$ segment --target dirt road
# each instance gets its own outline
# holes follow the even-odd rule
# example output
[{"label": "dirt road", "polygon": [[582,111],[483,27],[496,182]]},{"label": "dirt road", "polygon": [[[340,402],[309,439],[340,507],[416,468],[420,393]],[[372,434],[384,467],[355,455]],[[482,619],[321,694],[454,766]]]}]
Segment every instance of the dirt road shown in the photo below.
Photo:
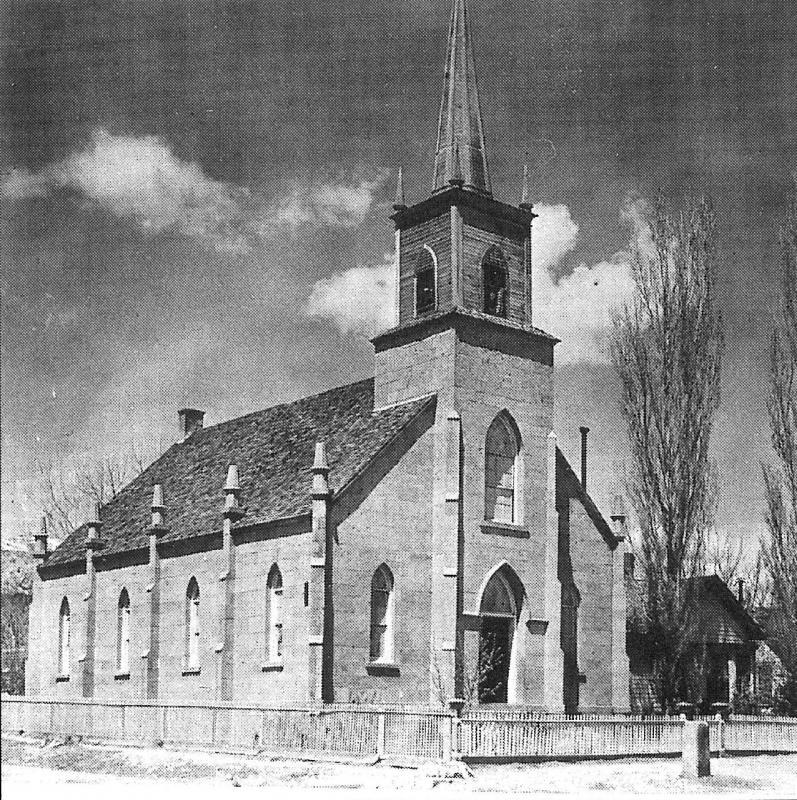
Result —
[{"label": "dirt road", "polygon": [[472,769],[429,765],[416,769],[398,768],[382,764],[328,763],[146,748],[129,748],[3,738],[2,768],[3,800],[30,800],[44,794],[67,798],[115,800],[167,797],[172,800],[205,798],[243,800],[247,797],[271,798],[324,797],[340,798],[441,796],[513,797],[530,793],[540,798],[643,796],[647,798],[697,797],[797,799],[797,756],[765,756],[712,759],[712,777],[694,781],[681,778],[679,759],[646,759],[596,762],[477,766]]}]

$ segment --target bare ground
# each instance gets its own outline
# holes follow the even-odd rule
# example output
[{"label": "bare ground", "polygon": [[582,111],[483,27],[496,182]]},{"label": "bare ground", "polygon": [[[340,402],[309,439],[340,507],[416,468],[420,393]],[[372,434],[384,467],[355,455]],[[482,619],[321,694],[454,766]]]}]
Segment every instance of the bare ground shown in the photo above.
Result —
[{"label": "bare ground", "polygon": [[2,800],[31,799],[39,793],[84,799],[93,794],[112,800],[120,800],[128,794],[141,800],[143,794],[174,799],[207,796],[222,800],[222,795],[262,797],[265,788],[271,797],[323,796],[330,797],[416,796],[420,794],[439,796],[468,795],[506,797],[529,794],[545,797],[615,797],[619,796],[751,798],[797,798],[797,755],[736,757],[712,760],[712,777],[698,780],[681,778],[679,759],[632,759],[596,762],[465,766],[424,765],[416,769],[398,768],[383,764],[317,762],[283,758],[233,756],[206,752],[64,743],[23,737],[2,737]]}]

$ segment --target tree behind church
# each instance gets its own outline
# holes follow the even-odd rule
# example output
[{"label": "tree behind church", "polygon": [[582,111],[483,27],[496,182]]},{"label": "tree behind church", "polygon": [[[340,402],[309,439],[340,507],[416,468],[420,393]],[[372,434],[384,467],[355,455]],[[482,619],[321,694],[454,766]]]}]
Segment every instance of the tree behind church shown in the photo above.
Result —
[{"label": "tree behind church", "polygon": [[716,504],[716,470],[709,453],[709,441],[719,397],[723,337],[721,319],[715,305],[714,286],[716,253],[714,213],[706,200],[675,217],[660,198],[650,220],[650,241],[637,247],[632,264],[636,290],[630,303],[615,316],[612,355],[622,386],[622,413],[629,433],[631,461],[626,484],[641,529],[640,565],[644,584],[641,599],[646,641],[662,709],[672,708],[677,699],[686,699],[692,689],[687,677],[687,665],[696,651],[688,646],[699,639],[687,613],[691,592],[698,587],[691,579],[702,573],[707,533],[712,526]]},{"label": "tree behind church", "polygon": [[771,385],[768,406],[773,449],[777,458],[777,466],[764,466],[764,475],[767,498],[767,533],[762,548],[771,583],[771,605],[766,633],[773,639],[788,675],[786,684],[782,687],[780,700],[784,710],[797,711],[797,193],[792,198],[781,238],[784,296],[782,316],[772,338],[770,359],[771,367]]}]

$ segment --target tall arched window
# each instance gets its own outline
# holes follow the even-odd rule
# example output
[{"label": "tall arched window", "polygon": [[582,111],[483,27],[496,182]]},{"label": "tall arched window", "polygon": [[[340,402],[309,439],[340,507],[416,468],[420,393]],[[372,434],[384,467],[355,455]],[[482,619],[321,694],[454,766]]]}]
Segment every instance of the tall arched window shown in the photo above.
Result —
[{"label": "tall arched window", "polygon": [[392,573],[386,565],[382,564],[374,573],[371,584],[370,658],[374,661],[392,662],[394,658],[393,636],[394,602],[394,583]]},{"label": "tall arched window", "polygon": [[520,442],[511,422],[502,414],[495,419],[488,430],[486,441],[485,476],[485,519],[509,523],[519,523],[517,495],[518,473]]},{"label": "tall arched window", "polygon": [[118,602],[117,619],[117,672],[121,674],[129,674],[130,668],[130,599],[127,591],[124,587],[120,594]]},{"label": "tall arched window", "polygon": [[58,666],[59,675],[67,678],[70,674],[70,609],[68,601],[66,597],[64,597],[61,604],[59,614],[59,657]]},{"label": "tall arched window", "polygon": [[267,582],[268,597],[267,601],[268,635],[267,656],[269,662],[281,662],[283,654],[283,611],[282,607],[283,595],[283,580],[279,569],[275,563],[270,570]]},{"label": "tall arched window", "polygon": [[482,260],[483,302],[483,309],[486,313],[502,317],[508,317],[508,274],[506,260],[501,249],[493,245],[487,251]]},{"label": "tall arched window", "polygon": [[186,668],[190,670],[198,670],[200,666],[200,623],[199,610],[200,596],[199,587],[196,579],[192,577],[188,585],[186,596]]},{"label": "tall arched window", "polygon": [[420,251],[416,262],[415,279],[415,305],[416,315],[432,310],[436,307],[436,266],[433,253],[427,246]]}]

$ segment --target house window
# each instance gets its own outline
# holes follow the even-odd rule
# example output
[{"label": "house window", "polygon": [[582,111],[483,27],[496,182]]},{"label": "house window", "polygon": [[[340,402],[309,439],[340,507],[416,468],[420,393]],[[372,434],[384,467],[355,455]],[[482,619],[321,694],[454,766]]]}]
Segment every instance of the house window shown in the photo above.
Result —
[{"label": "house window", "polygon": [[200,667],[200,623],[199,612],[200,596],[199,587],[196,580],[193,576],[188,585],[186,596],[186,645],[185,662],[187,670],[198,671]]},{"label": "house window", "polygon": [[283,654],[283,616],[282,612],[283,594],[283,583],[280,571],[275,564],[271,569],[267,580],[268,604],[267,614],[268,618],[268,648],[267,656],[269,662],[278,662],[282,660]]},{"label": "house window", "polygon": [[60,607],[59,618],[59,659],[58,668],[59,676],[67,678],[70,674],[70,609],[68,601],[65,597]]},{"label": "house window", "polygon": [[130,600],[127,590],[123,588],[120,594],[118,602],[117,619],[117,672],[121,674],[129,674],[130,668]]},{"label": "house window", "polygon": [[485,519],[499,522],[514,523],[518,522],[516,495],[517,474],[518,470],[519,440],[510,421],[500,414],[493,422],[488,430],[486,442],[485,477]]},{"label": "house window", "polygon": [[416,315],[427,312],[436,308],[436,267],[435,258],[432,252],[427,246],[421,251],[416,262],[415,283],[415,305]]},{"label": "house window", "polygon": [[483,299],[483,310],[489,314],[502,317],[507,317],[508,309],[508,285],[506,260],[502,251],[496,246],[491,246],[487,251],[482,259]]},{"label": "house window", "polygon": [[370,658],[374,661],[393,662],[393,653],[394,583],[392,574],[388,567],[383,564],[375,571],[371,584]]}]

